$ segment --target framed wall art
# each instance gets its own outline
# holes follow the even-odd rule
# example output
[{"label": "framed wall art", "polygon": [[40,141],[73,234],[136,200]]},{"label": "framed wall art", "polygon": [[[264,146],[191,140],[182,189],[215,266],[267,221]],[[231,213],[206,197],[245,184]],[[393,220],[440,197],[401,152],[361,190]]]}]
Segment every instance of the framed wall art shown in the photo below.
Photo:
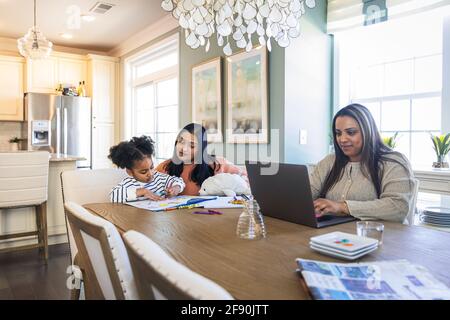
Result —
[{"label": "framed wall art", "polygon": [[267,80],[268,74],[267,51],[265,46],[256,48],[251,51],[238,53],[227,58],[226,68],[227,78],[227,138],[227,142],[234,143],[268,143],[268,87]]},{"label": "framed wall art", "polygon": [[195,66],[192,69],[192,119],[194,123],[198,123],[204,126],[208,134],[208,142],[223,142],[222,123],[222,106],[221,83],[221,58],[219,57]]}]

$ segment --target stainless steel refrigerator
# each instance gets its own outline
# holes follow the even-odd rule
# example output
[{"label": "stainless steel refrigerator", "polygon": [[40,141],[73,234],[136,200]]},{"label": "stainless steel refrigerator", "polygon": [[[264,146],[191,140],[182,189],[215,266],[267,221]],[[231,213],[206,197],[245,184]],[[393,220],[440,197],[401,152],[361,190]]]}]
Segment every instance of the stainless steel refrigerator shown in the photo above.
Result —
[{"label": "stainless steel refrigerator", "polygon": [[92,168],[92,120],[91,99],[86,97],[58,96],[58,95],[35,93],[26,93],[24,97],[25,125],[24,130],[27,135],[28,150],[47,150],[52,153],[69,155],[82,157],[87,160],[77,161],[77,168]]}]

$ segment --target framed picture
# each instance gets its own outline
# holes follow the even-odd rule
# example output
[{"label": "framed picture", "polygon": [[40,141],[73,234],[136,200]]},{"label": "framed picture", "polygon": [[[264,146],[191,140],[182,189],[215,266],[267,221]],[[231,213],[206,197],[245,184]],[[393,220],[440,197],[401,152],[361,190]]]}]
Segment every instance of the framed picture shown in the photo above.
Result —
[{"label": "framed picture", "polygon": [[221,58],[219,57],[203,63],[192,68],[192,118],[194,123],[202,124],[205,128],[208,134],[208,142],[223,142],[222,123],[222,107],[221,84]]},{"label": "framed picture", "polygon": [[249,52],[242,52],[231,56],[227,58],[226,70],[227,74],[227,142],[234,143],[268,143],[268,100],[267,67],[267,51],[265,46],[256,48]]}]

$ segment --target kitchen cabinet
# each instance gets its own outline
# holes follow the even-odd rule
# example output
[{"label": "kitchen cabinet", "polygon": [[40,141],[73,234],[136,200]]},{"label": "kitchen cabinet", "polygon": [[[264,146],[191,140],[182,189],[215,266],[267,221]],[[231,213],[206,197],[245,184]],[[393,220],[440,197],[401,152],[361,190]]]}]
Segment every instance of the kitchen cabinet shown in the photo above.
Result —
[{"label": "kitchen cabinet", "polygon": [[6,56],[0,56],[0,121],[23,121],[23,102],[24,82],[23,77],[24,63],[24,59],[18,57]]},{"label": "kitchen cabinet", "polygon": [[27,59],[27,66],[26,71],[27,83],[26,90],[27,92],[50,93],[54,93],[59,84],[69,84],[74,86],[78,85],[80,81],[86,81],[87,73],[87,62],[85,56],[58,53],[54,53],[52,56],[46,59],[36,60]]},{"label": "kitchen cabinet", "polygon": [[116,143],[116,137],[115,130],[118,95],[118,59],[110,57],[95,55],[88,55],[88,95],[92,97],[93,135],[92,156],[94,169],[105,168],[112,167],[111,160],[107,158],[110,147]]},{"label": "kitchen cabinet", "polygon": [[49,57],[51,58],[34,60],[28,59],[27,62],[26,74],[27,82],[27,92],[46,93],[55,93],[55,89],[58,83],[58,59],[55,57]]},{"label": "kitchen cabinet", "polygon": [[87,62],[83,59],[78,59],[58,58],[58,83],[67,84],[72,84],[76,86],[82,81],[86,81],[87,71]]},{"label": "kitchen cabinet", "polygon": [[104,123],[94,122],[92,130],[92,165],[93,169],[106,168],[112,168],[112,162],[108,157],[109,153],[109,149],[115,144],[114,133],[114,124],[108,123]]},{"label": "kitchen cabinet", "polygon": [[95,58],[91,55],[91,59],[88,63],[89,75],[89,82],[90,84],[88,94],[92,97],[93,111],[93,120],[97,122],[114,123],[115,110],[116,102],[115,104],[116,96],[116,64],[115,60],[104,60],[100,58]]}]

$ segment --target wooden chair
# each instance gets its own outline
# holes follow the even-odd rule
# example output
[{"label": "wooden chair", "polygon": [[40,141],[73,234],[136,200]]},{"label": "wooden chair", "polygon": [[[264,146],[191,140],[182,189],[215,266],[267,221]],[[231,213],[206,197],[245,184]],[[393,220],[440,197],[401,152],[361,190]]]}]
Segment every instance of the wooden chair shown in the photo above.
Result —
[{"label": "wooden chair", "polygon": [[79,261],[85,285],[85,293],[86,299],[104,299],[111,300],[138,299],[137,292],[132,271],[125,246],[115,226],[110,222],[91,213],[79,205],[73,202],[66,202],[65,207],[67,216],[78,250],[77,256]]},{"label": "wooden chair", "polygon": [[27,237],[37,235],[38,243],[11,248],[0,249],[0,252],[15,251],[25,249],[39,248],[43,253],[46,264],[48,257],[47,220],[47,211],[46,206],[47,202],[48,190],[49,152],[24,152],[0,153],[0,209],[13,209],[25,207],[35,207],[37,231],[17,233],[13,234],[0,235],[0,240]]},{"label": "wooden chair", "polygon": [[197,299],[201,300],[205,299],[212,300],[229,300],[233,298],[226,290],[214,282],[189,269],[176,261],[165,252],[160,246],[144,235],[135,231],[128,231],[123,236],[125,245],[129,256],[136,282],[139,298],[143,300],[152,300],[175,299],[190,300]]},{"label": "wooden chair", "polygon": [[[113,169],[97,169],[93,170],[77,170],[65,171],[61,173],[61,178],[62,194],[64,203],[72,201],[81,205],[89,203],[93,203],[110,202],[109,195],[111,189],[119,183],[126,175],[125,170]],[[73,272],[74,276],[82,274],[82,272],[77,270],[79,264],[76,256],[78,251],[71,228],[69,226],[66,214],[66,225],[70,250]],[[77,300],[80,298],[81,288],[74,288],[72,291],[72,299]],[[77,279],[82,283],[82,279]]]}]

